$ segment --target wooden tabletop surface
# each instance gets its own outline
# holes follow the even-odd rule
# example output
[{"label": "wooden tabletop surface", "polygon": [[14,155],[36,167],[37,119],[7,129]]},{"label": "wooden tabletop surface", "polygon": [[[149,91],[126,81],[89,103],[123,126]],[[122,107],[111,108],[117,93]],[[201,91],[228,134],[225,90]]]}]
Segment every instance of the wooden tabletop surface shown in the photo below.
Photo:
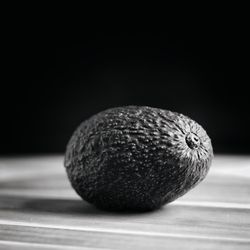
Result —
[{"label": "wooden tabletop surface", "polygon": [[214,160],[210,171],[206,179],[198,186],[187,194],[177,200],[157,211],[146,213],[109,213],[98,210],[80,199],[75,193],[68,182],[64,168],[62,156],[41,156],[39,157],[24,157],[0,158],[0,249],[105,249],[195,249],[246,249],[250,250],[250,156],[216,156]]}]

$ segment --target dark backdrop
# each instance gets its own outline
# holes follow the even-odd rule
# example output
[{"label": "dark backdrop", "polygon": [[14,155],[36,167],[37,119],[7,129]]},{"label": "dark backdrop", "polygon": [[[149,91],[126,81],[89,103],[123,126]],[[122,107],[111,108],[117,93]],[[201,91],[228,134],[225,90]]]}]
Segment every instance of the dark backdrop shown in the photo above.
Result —
[{"label": "dark backdrop", "polygon": [[131,33],[81,32],[81,37],[57,35],[53,32],[28,30],[20,32],[13,36],[6,48],[7,80],[2,79],[1,103],[2,113],[1,125],[0,154],[17,154],[60,153],[64,152],[66,144],[73,131],[80,122],[99,111],[112,107],[124,105],[144,105],[168,109],[186,114],[198,122],[205,128],[212,139],[215,153],[250,153],[250,126],[247,82],[238,78],[242,71],[241,51],[241,40],[230,33],[218,28],[217,30],[210,30],[190,32],[189,30],[172,32],[141,32]]}]

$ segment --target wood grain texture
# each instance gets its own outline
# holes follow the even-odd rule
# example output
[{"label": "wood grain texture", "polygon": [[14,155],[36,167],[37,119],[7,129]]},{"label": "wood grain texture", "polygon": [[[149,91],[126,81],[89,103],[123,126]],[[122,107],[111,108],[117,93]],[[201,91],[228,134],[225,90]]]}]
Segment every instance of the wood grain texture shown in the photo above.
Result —
[{"label": "wood grain texture", "polygon": [[113,213],[100,211],[80,199],[71,188],[62,164],[63,156],[45,156],[39,157],[0,158],[0,249],[250,249],[250,157],[216,156],[208,176],[201,184],[184,196],[157,211],[146,213]]}]

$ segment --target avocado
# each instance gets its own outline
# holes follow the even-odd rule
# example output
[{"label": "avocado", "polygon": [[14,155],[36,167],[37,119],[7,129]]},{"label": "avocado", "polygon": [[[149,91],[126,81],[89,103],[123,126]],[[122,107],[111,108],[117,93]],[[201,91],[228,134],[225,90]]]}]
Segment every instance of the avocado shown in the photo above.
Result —
[{"label": "avocado", "polygon": [[210,138],[202,127],[190,118],[181,114],[161,109],[144,106],[126,106],[109,109],[101,112],[82,122],[73,134],[67,146],[64,162],[68,177],[74,189],[83,199],[101,209],[117,211],[125,210],[144,211],[157,209],[183,195],[203,180],[207,174],[213,157],[213,151]]}]

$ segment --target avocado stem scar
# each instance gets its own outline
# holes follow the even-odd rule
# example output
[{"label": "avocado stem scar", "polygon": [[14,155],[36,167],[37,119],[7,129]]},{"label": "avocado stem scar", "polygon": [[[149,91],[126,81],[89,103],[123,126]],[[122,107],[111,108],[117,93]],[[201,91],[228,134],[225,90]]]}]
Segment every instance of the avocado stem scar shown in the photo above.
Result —
[{"label": "avocado stem scar", "polygon": [[195,134],[191,132],[187,134],[186,138],[186,142],[189,147],[189,148],[194,149],[198,148],[199,144],[200,146],[200,141],[199,137]]}]

